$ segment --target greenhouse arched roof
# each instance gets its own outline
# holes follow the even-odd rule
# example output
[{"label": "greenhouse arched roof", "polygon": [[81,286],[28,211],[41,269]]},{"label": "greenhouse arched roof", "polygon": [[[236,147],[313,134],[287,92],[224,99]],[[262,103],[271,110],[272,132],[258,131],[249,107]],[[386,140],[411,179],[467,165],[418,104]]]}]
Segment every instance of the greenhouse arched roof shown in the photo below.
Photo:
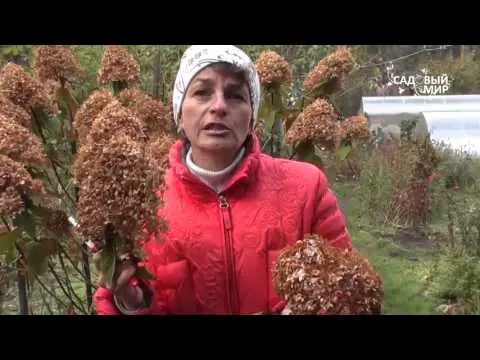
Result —
[{"label": "greenhouse arched roof", "polygon": [[444,96],[403,96],[381,97],[363,97],[362,102],[362,107],[361,111],[369,120],[371,128],[378,126],[400,125],[403,120],[418,119],[416,132],[425,135],[430,134],[432,140],[443,142],[455,149],[468,151],[473,154],[480,155],[480,95],[446,95]]}]

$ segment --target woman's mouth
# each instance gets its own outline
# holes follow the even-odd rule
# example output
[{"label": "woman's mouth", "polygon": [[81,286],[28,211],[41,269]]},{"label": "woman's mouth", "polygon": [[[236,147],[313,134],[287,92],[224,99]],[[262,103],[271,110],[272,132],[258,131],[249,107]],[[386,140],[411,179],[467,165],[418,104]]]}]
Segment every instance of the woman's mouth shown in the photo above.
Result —
[{"label": "woman's mouth", "polygon": [[214,136],[223,136],[227,135],[230,131],[230,128],[220,123],[211,123],[207,125],[202,129],[209,135]]}]

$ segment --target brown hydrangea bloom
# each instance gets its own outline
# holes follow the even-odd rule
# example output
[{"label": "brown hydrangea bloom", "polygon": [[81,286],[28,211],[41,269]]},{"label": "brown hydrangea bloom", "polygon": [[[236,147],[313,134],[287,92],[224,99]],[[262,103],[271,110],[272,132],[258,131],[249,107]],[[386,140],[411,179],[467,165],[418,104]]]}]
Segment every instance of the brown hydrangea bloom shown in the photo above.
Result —
[{"label": "brown hydrangea bloom", "polygon": [[34,50],[34,61],[33,66],[40,81],[53,80],[63,82],[67,81],[72,82],[78,81],[82,76],[83,70],[70,49],[62,46],[40,46]]},{"label": "brown hydrangea bloom", "polygon": [[14,216],[20,213],[23,209],[23,203],[19,194],[34,194],[41,193],[43,189],[42,185],[38,181],[34,180],[22,164],[13,160],[7,156],[0,154],[0,215],[5,216]]},{"label": "brown hydrangea bloom", "polygon": [[43,207],[45,214],[43,221],[36,223],[36,237],[50,253],[56,253],[57,249],[57,244],[61,235],[66,236],[65,240],[70,241],[74,232],[67,216],[64,211],[53,209],[55,208]]},{"label": "brown hydrangea bloom", "polygon": [[118,100],[115,99],[106,105],[103,109],[96,117],[93,122],[89,133],[87,137],[87,141],[97,144],[103,144],[110,140],[114,134],[116,135],[120,133],[126,134],[134,140],[141,141],[145,141],[146,137],[143,128],[143,124],[131,110],[122,106]]},{"label": "brown hydrangea bloom", "polygon": [[101,113],[105,106],[114,100],[114,97],[111,92],[104,90],[96,90],[83,102],[75,114],[74,125],[76,132],[77,130],[78,138],[81,145],[84,142],[94,120],[99,113]]},{"label": "brown hydrangea bloom", "polygon": [[104,85],[114,81],[123,81],[132,84],[138,82],[140,77],[140,66],[133,56],[133,55],[129,53],[127,49],[121,46],[116,45],[107,47],[101,59],[101,66],[97,74],[97,83],[100,85]]},{"label": "brown hydrangea bloom", "polygon": [[55,234],[63,234],[67,235],[70,234],[72,226],[68,219],[67,214],[63,211],[59,210],[55,210],[51,209],[49,213],[45,223],[45,225],[49,230]]},{"label": "brown hydrangea bloom", "polygon": [[167,101],[166,104],[166,110],[165,121],[168,126],[169,126],[170,132],[175,133],[176,131],[176,125],[174,121],[173,110],[173,100],[171,96],[170,96]]},{"label": "brown hydrangea bloom", "polygon": [[28,166],[43,164],[46,162],[46,158],[41,141],[34,134],[24,127],[16,123],[12,120],[0,114],[0,154],[8,156],[12,159]]},{"label": "brown hydrangea bloom", "polygon": [[294,146],[306,141],[312,141],[323,147],[330,149],[334,148],[338,140],[338,126],[336,122],[337,116],[333,106],[325,100],[318,98],[312,104],[308,105],[292,124],[285,137],[285,142],[290,145]]},{"label": "brown hydrangea bloom", "polygon": [[26,128],[30,129],[32,124],[32,120],[30,114],[26,110],[10,101],[7,97],[0,95],[0,114],[6,117],[12,119],[16,123]]},{"label": "brown hydrangea bloom", "polygon": [[359,255],[354,249],[348,250],[331,246],[326,240],[320,238],[316,235],[310,235],[286,249],[282,253],[277,259],[273,273],[276,292],[288,303],[288,307],[294,315],[333,314],[354,315],[380,314],[383,301],[383,283],[381,278],[366,259]]},{"label": "brown hydrangea bloom", "polygon": [[[51,112],[56,115],[60,114],[60,111],[59,106],[57,100],[57,92],[58,90],[61,86],[59,82],[54,80],[47,80],[43,83],[45,90],[45,91],[50,103],[52,104],[52,110]],[[67,88],[71,91],[72,91],[71,87],[67,85]]]},{"label": "brown hydrangea bloom", "polygon": [[340,48],[322,59],[319,63],[306,77],[304,81],[304,91],[310,93],[319,89],[324,88],[329,92],[337,90],[339,83],[343,77],[352,71],[354,64],[350,49],[346,48]]},{"label": "brown hydrangea bloom", "polygon": [[134,250],[135,242],[145,224],[155,220],[157,199],[154,191],[161,185],[158,173],[152,165],[150,159],[141,142],[135,141],[125,134],[113,136],[93,164],[88,178],[81,184],[77,211],[79,231],[86,241],[90,240],[99,244],[100,249],[103,245],[105,228],[107,224],[111,224],[115,230],[115,238],[121,245],[121,252]]},{"label": "brown hydrangea bloom", "polygon": [[158,169],[167,169],[169,162],[168,156],[171,146],[176,142],[176,138],[170,135],[162,135],[148,142],[147,146],[147,150],[152,160],[153,165]]},{"label": "brown hydrangea bloom", "polygon": [[73,164],[73,173],[74,181],[77,185],[81,183],[87,179],[89,175],[90,171],[92,167],[92,163],[98,155],[101,150],[101,147],[98,147],[91,143],[84,143],[80,148]]},{"label": "brown hydrangea bloom", "polygon": [[141,99],[146,95],[139,88],[135,87],[128,87],[121,91],[117,96],[118,99],[123,106],[128,107],[135,103],[140,99]]},{"label": "brown hydrangea bloom", "polygon": [[352,116],[347,118],[340,123],[340,135],[343,140],[349,140],[347,141],[364,139],[370,137],[370,132],[368,124],[368,119],[362,115]]},{"label": "brown hydrangea bloom", "polygon": [[146,137],[143,131],[143,124],[130,110],[122,106],[118,100],[112,99],[95,118],[87,135],[84,142],[80,148],[73,169],[76,183],[80,183],[88,177],[93,165],[92,164],[102,151],[103,146],[110,141],[114,135],[123,134],[129,135],[134,140],[141,141],[145,141]]},{"label": "brown hydrangea bloom", "polygon": [[254,132],[256,136],[260,138],[262,137],[265,130],[265,124],[263,120],[258,120],[254,128]]},{"label": "brown hydrangea bloom", "polygon": [[0,192],[0,216],[10,216],[14,217],[20,214],[24,210],[24,205],[19,193],[15,188],[11,186]]},{"label": "brown hydrangea bloom", "polygon": [[162,104],[162,102],[154,99],[136,88],[128,88],[120,92],[118,96],[120,102],[125,106],[132,110],[144,124],[144,128],[145,132],[148,137],[155,137],[170,132],[170,123],[168,122],[167,115],[168,110],[166,106]]},{"label": "brown hydrangea bloom", "polygon": [[260,81],[263,86],[268,88],[272,86],[277,86],[281,84],[288,83],[292,82],[292,72],[290,66],[286,60],[281,56],[277,53],[269,50],[270,51],[263,51],[258,58],[256,62],[256,69],[259,75]]},{"label": "brown hydrangea bloom", "polygon": [[0,94],[2,94],[15,104],[20,106],[27,110],[30,109],[43,109],[51,111],[53,106],[45,90],[44,85],[27,73],[21,66],[11,63],[7,63],[0,71]]}]

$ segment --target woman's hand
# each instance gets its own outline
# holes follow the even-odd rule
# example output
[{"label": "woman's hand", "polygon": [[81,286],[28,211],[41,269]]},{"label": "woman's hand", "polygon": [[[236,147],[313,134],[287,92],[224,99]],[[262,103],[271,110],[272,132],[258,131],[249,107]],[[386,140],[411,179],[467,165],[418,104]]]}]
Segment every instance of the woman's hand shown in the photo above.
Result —
[{"label": "woman's hand", "polygon": [[[135,259],[132,259],[127,253],[118,259],[113,279],[111,286],[107,286],[102,273],[100,276],[100,285],[111,290],[117,302],[127,310],[134,310],[145,306],[145,294],[138,282],[135,278],[134,275],[137,269]],[[101,256],[101,251],[94,254],[94,261],[98,261]]]},{"label": "woman's hand", "polygon": [[281,315],[291,315],[292,313],[292,312],[288,306],[287,304],[281,312]]},{"label": "woman's hand", "polygon": [[134,277],[137,268],[134,262],[129,258],[120,262],[115,271],[115,274],[112,286],[112,291],[118,302],[119,302],[126,308],[130,310],[139,308],[145,303],[144,298],[144,293]]}]

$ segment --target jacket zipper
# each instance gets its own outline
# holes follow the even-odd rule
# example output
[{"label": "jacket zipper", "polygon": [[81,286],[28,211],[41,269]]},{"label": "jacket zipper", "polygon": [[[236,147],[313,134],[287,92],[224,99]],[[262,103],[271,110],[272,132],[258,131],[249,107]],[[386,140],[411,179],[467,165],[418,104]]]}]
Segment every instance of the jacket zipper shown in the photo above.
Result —
[{"label": "jacket zipper", "polygon": [[238,313],[237,304],[236,280],[234,258],[233,243],[231,231],[232,226],[229,203],[224,195],[219,195],[219,204],[224,234],[224,240],[226,256],[227,287],[227,295],[228,309],[230,313],[234,314]]}]

